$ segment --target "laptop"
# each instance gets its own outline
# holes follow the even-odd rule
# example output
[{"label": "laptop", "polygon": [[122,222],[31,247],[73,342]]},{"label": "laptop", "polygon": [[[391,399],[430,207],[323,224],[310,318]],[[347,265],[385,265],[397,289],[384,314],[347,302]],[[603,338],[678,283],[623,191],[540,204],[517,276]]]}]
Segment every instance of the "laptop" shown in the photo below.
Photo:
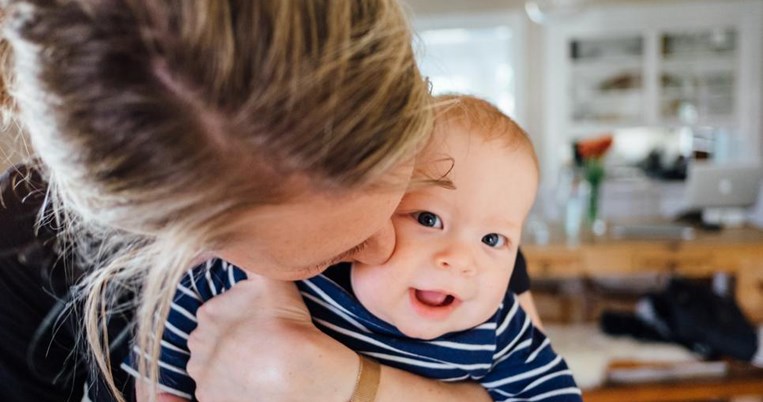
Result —
[{"label": "laptop", "polygon": [[700,161],[694,161],[688,167],[685,197],[685,205],[689,208],[695,209],[714,208],[742,208],[754,205],[758,194],[763,176],[763,165],[757,164],[715,164],[711,162]]}]

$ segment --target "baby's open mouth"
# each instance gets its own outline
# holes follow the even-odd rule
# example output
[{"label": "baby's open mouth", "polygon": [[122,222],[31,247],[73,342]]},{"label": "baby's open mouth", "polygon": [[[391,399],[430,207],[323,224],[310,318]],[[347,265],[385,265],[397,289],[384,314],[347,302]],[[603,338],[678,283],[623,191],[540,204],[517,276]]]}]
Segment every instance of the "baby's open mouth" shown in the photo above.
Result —
[{"label": "baby's open mouth", "polygon": [[423,304],[428,306],[435,307],[445,307],[450,305],[456,300],[454,296],[443,292],[437,291],[423,290],[415,289],[415,296],[418,301]]}]

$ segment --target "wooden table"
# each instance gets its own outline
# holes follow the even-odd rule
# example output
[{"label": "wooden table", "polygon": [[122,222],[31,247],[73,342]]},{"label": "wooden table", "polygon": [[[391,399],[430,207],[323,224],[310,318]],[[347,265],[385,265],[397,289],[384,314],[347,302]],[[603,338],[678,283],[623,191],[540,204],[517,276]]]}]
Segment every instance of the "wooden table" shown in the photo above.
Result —
[{"label": "wooden table", "polygon": [[[523,243],[522,248],[527,258],[529,272],[533,278],[560,278],[618,276],[647,272],[672,273],[693,277],[705,277],[720,272],[732,274],[736,279],[736,296],[741,307],[754,322],[763,323],[763,231],[747,228],[707,232],[697,231],[693,240],[652,240],[617,239],[610,236],[584,236],[577,242],[569,242],[564,237],[561,230],[552,228],[549,241],[545,244]],[[588,402],[632,402],[689,401],[723,399],[746,395],[763,395],[763,370],[731,370],[726,377],[626,385],[606,384],[599,388],[584,392],[584,400]]]},{"label": "wooden table", "polygon": [[[648,272],[674,273],[691,277],[704,277],[720,272],[733,274],[736,279],[737,298],[743,310],[754,321],[763,323],[763,231],[749,228],[729,229],[713,232],[697,231],[693,240],[627,239],[617,239],[610,236],[584,235],[578,242],[571,242],[565,239],[560,228],[551,228],[549,241],[545,244],[534,244],[529,241],[523,242],[522,248],[526,256],[531,276],[535,278],[558,278],[612,276]],[[528,235],[524,240],[531,240]]]},{"label": "wooden table", "polygon": [[629,385],[616,385],[610,384],[595,390],[585,391],[583,395],[585,402],[685,402],[690,401],[725,400],[740,396],[763,395],[763,369],[757,369],[737,364],[732,365],[728,373],[724,377],[713,378],[658,382]]}]

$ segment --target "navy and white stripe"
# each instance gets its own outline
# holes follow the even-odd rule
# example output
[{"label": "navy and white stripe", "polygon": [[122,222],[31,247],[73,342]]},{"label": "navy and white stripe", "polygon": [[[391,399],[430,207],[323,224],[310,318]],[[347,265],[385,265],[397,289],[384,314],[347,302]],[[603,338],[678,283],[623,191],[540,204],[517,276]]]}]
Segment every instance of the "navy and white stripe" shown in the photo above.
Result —
[{"label": "navy and white stripe", "polygon": [[[374,358],[384,365],[395,367],[430,378],[445,381],[473,380],[483,384],[495,401],[581,401],[580,393],[564,360],[554,352],[545,336],[532,326],[529,318],[518,305],[513,294],[508,293],[495,315],[488,321],[472,329],[448,334],[429,341],[408,338],[391,325],[375,317],[362,306],[353,295],[349,279],[349,265],[332,266],[322,275],[297,283],[315,324],[322,331],[358,352]],[[186,340],[188,335],[196,326],[195,314],[199,306],[205,301],[229,289],[237,282],[246,279],[246,273],[222,260],[213,260],[188,272],[178,287],[163,336],[160,370],[160,380],[163,390],[188,399],[194,394],[195,384],[185,371],[189,356]],[[122,368],[136,376],[133,363],[127,362]]]},{"label": "navy and white stripe", "polygon": [[[199,307],[206,301],[230,288],[236,283],[247,278],[245,272],[221,260],[211,260],[184,275],[177,287],[165,325],[165,329],[162,337],[159,364],[159,379],[161,391],[173,394],[190,400],[194,400],[195,383],[186,372],[186,368],[190,355],[187,344],[188,335],[197,327],[196,314]],[[138,378],[137,361],[134,355],[141,352],[134,348],[133,353],[121,366],[123,370]]]}]

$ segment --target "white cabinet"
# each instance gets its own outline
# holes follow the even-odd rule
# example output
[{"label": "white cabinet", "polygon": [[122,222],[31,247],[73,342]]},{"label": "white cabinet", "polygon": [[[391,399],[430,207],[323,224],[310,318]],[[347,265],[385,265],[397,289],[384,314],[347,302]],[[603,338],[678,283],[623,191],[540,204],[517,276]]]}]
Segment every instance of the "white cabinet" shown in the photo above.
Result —
[{"label": "white cabinet", "polygon": [[569,65],[569,91],[567,96],[569,104],[567,120],[571,125],[580,128],[595,126],[640,124],[646,118],[644,79],[644,37],[640,34],[620,34],[612,36],[573,36],[567,42],[567,61]]},{"label": "white cabinet", "polygon": [[623,128],[642,127],[675,128],[687,124],[718,129],[733,136],[743,157],[756,158],[763,154],[761,124],[763,109],[761,102],[763,35],[763,0],[730,0],[726,1],[700,1],[603,6],[585,11],[545,27],[545,86],[544,90],[545,122],[543,147],[545,176],[551,180],[569,154],[571,140]]}]

